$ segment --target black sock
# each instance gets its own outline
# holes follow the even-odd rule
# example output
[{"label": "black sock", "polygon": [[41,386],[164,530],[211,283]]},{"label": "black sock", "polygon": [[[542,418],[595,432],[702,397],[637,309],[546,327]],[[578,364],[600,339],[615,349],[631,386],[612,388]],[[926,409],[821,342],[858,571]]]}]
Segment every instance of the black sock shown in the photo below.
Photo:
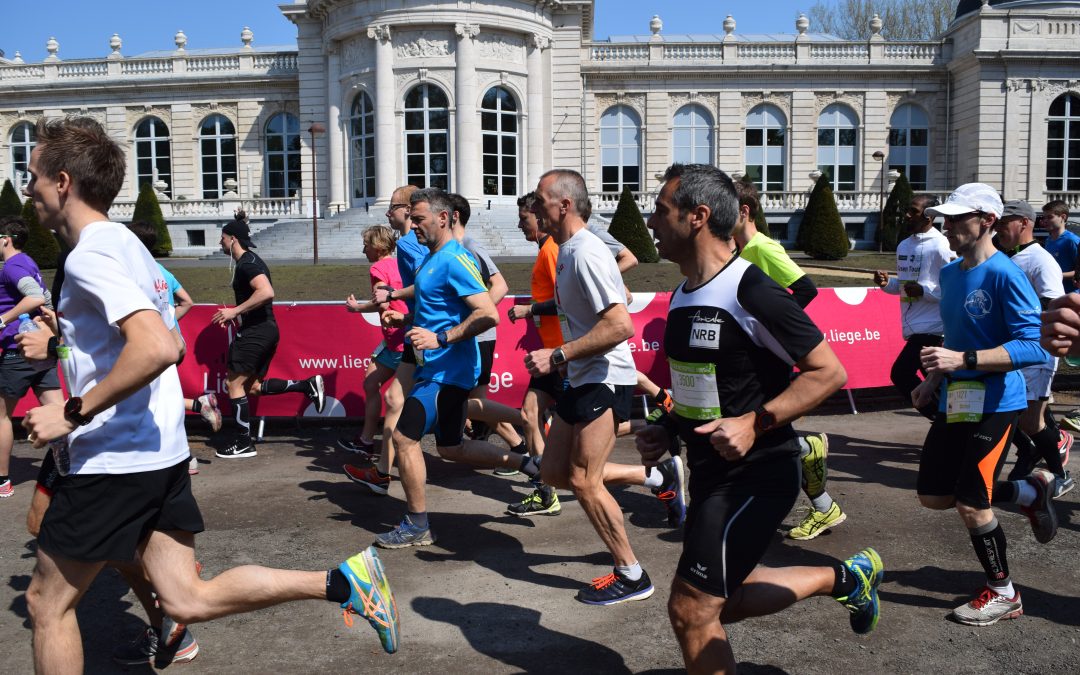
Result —
[{"label": "black sock", "polygon": [[833,565],[834,573],[834,582],[830,597],[837,598],[847,598],[856,590],[858,583],[857,578],[843,562],[839,561]]},{"label": "black sock", "polygon": [[0,484],[1,484],[5,482],[9,479],[9,476],[5,475],[0,475]]},{"label": "black sock", "polygon": [[1048,426],[1054,428],[1056,432],[1059,428],[1052,412],[1048,404],[1044,409],[1044,423]]},{"label": "black sock", "polygon": [[230,400],[235,412],[235,419],[240,428],[240,436],[242,440],[250,441],[250,422],[249,403],[246,396]]},{"label": "black sock", "polygon": [[976,528],[968,529],[973,546],[989,581],[1000,583],[1009,580],[1009,572],[1006,553],[1006,538],[1003,530],[995,517],[986,525]]},{"label": "black sock", "polygon": [[991,502],[993,504],[1014,504],[1017,496],[1017,486],[1011,481],[997,481],[994,486]]},{"label": "black sock", "polygon": [[337,568],[327,571],[326,588],[326,600],[340,604],[345,602],[351,597],[351,590],[349,582],[345,575]]},{"label": "black sock", "polygon": [[536,478],[539,474],[539,468],[531,461],[532,457],[526,453],[522,458],[519,468],[519,471],[530,478]]},{"label": "black sock", "polygon": [[202,405],[198,398],[194,398],[192,404],[192,412],[197,413],[201,413]]},{"label": "black sock", "polygon": [[287,380],[275,378],[271,378],[264,381],[262,385],[262,394],[267,395],[274,395],[286,393],[307,393],[310,389],[308,380]]},{"label": "black sock", "polygon": [[1058,450],[1059,432],[1056,428],[1046,425],[1041,431],[1030,435],[1033,441],[1040,457],[1046,462],[1047,469],[1056,475],[1062,475],[1064,470]]},{"label": "black sock", "polygon": [[528,450],[526,442],[523,439],[519,444],[511,448],[511,452],[512,452],[528,456]]}]

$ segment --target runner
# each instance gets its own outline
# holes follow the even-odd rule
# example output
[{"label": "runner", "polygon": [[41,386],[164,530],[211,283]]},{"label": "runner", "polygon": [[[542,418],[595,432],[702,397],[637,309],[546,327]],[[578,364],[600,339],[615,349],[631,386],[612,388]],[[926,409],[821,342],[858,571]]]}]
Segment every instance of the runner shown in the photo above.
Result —
[{"label": "runner", "polygon": [[[40,526],[35,570],[25,597],[32,625],[35,669],[39,673],[82,672],[84,663],[75,606],[108,560],[141,561],[158,593],[162,610],[181,623],[187,624],[301,599],[328,599],[369,620],[389,653],[397,650],[398,620],[392,595],[376,553],[368,548],[330,571],[299,572],[244,566],[203,582],[195,572],[194,534],[203,530],[202,516],[192,495],[179,379],[174,365],[179,351],[170,332],[173,316],[165,297],[165,284],[148,253],[124,226],[107,221],[106,215],[127,174],[123,152],[99,123],[89,118],[39,119],[24,193],[31,198],[41,225],[55,232],[72,248],[58,305],[61,331],[71,352],[64,365],[72,397],[64,403],[33,408],[23,420],[35,448],[49,447],[62,476]],[[24,357],[35,360],[46,356],[49,338],[40,332],[23,334]]]},{"label": "runner", "polygon": [[1027,407],[1024,379],[1017,369],[1046,362],[1048,355],[1037,345],[1039,300],[1023,272],[995,248],[990,235],[1004,208],[995,189],[979,182],[959,186],[943,204],[925,210],[928,217],[944,216],[947,241],[960,258],[941,269],[941,310],[944,326],[944,346],[923,348],[921,359],[928,378],[913,391],[913,402],[917,408],[928,404],[936,391],[941,397],[940,407],[924,443],[916,488],[923,507],[938,510],[956,509],[969,534],[972,545],[986,575],[986,585],[976,598],[952,611],[953,619],[967,625],[984,626],[1021,616],[1023,609],[1019,591],[1012,584],[1006,553],[1006,536],[990,505],[1015,502],[1028,517],[1038,542],[1045,543],[1055,537],[1057,524],[1052,499],[1053,477],[1039,470],[1020,482],[996,482],[1017,424],[1019,413]]},{"label": "runner", "polygon": [[[1069,206],[1062,200],[1053,200],[1043,205],[1039,224],[1051,234],[1046,241],[1046,248],[1055,258],[1062,270],[1065,289],[1067,293],[1077,292],[1077,270],[1080,266],[1080,256],[1077,251],[1080,246],[1080,238],[1066,228],[1070,215]],[[1069,411],[1061,417],[1061,425],[1075,432],[1080,432],[1080,408]]]},{"label": "runner", "polygon": [[[916,195],[905,210],[905,221],[910,235],[897,245],[897,275],[892,278],[884,269],[874,273],[874,282],[887,293],[900,296],[901,322],[905,345],[894,361],[891,372],[891,379],[905,403],[911,402],[911,393],[925,375],[921,368],[920,353],[924,347],[941,347],[943,331],[940,309],[940,269],[955,257],[944,235],[933,225],[933,219],[925,214],[925,209],[939,205],[937,198],[930,195]],[[918,411],[932,422],[937,410],[936,399]]]},{"label": "runner", "polygon": [[570,169],[545,172],[538,185],[533,210],[544,221],[559,245],[555,290],[562,336],[566,341],[560,348],[542,348],[527,355],[525,363],[534,379],[566,371],[571,386],[559,396],[542,463],[542,481],[549,486],[572,490],[590,521],[614,559],[614,572],[598,578],[577,593],[577,599],[587,604],[608,605],[651,597],[655,589],[633,552],[625,531],[622,512],[604,483],[633,484],[660,487],[675,494],[672,504],[679,512],[678,523],[685,514],[683,464],[677,456],[652,469],[608,463],[618,425],[630,417],[631,394],[637,379],[632,356],[626,340],[634,335],[633,323],[626,308],[626,293],[615,261],[598,237],[587,230],[582,214],[588,211],[589,198],[583,177]]},{"label": "runner", "polygon": [[322,375],[318,374],[302,380],[265,379],[278,345],[279,333],[272,306],[274,295],[269,269],[259,256],[250,250],[256,246],[251,241],[245,213],[238,210],[233,220],[222,228],[220,244],[223,251],[236,263],[231,283],[237,305],[231,308],[223,307],[212,316],[212,322],[223,327],[239,321],[238,331],[228,350],[226,382],[230,400],[239,429],[237,437],[225,448],[215,452],[216,456],[223,458],[243,458],[257,455],[250,428],[249,395],[277,395],[294,392],[304,394],[314,405],[317,412],[321,413],[324,405],[324,385]]},{"label": "runner", "polygon": [[[741,202],[729,177],[713,166],[676,164],[668,168],[648,226],[656,235],[660,255],[678,264],[686,278],[673,293],[663,342],[672,371],[674,411],[638,434],[638,448],[647,464],[666,453],[669,434],[678,433],[687,446],[691,498],[683,548],[667,609],[689,672],[736,672],[736,663],[724,625],[747,618],[775,613],[806,597],[830,595],[849,608],[851,625],[856,634],[870,633],[879,621],[878,591],[884,568],[875,550],[867,547],[844,562],[833,560],[826,566],[771,568],[757,566],[776,530],[794,504],[799,491],[798,442],[790,422],[811,411],[846,382],[846,373],[824,338],[788,292],[734,250],[731,231],[739,218]],[[791,380],[792,365],[798,365],[802,376]]]},{"label": "runner", "polygon": [[[757,266],[779,285],[789,290],[802,310],[817,296],[818,292],[812,280],[790,258],[782,245],[757,230],[755,219],[760,206],[756,187],[750,182],[741,180],[734,183],[739,200],[739,215],[732,233],[739,250],[739,256]],[[799,525],[787,532],[790,539],[807,540],[815,538],[827,530],[844,522],[847,516],[826,490],[827,476],[828,436],[824,433],[809,432],[798,437],[802,467],[802,490],[813,506]]]}]

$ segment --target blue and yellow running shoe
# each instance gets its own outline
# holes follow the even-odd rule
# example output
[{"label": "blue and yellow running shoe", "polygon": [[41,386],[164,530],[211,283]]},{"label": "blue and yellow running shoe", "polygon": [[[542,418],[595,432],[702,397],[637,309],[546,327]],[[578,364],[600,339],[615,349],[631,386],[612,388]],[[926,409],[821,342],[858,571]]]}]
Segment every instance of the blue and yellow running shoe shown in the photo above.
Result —
[{"label": "blue and yellow running shoe", "polygon": [[884,566],[877,552],[872,548],[868,547],[847,559],[844,563],[857,582],[856,588],[849,596],[837,598],[850,612],[850,624],[855,634],[867,634],[874,630],[878,622],[880,611],[879,607],[878,590],[883,578]]},{"label": "blue and yellow running shoe", "polygon": [[351,627],[353,622],[350,614],[357,614],[367,619],[378,634],[384,650],[389,653],[394,653],[398,650],[399,630],[399,618],[395,600],[378,555],[374,547],[369,547],[339,565],[339,569],[349,581],[351,592],[349,599],[341,605],[345,624]]}]

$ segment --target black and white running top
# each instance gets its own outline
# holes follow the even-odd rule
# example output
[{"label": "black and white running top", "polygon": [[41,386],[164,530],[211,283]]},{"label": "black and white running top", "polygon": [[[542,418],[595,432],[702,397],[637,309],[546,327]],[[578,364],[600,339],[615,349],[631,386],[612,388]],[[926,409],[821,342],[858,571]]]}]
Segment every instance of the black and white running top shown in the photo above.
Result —
[{"label": "black and white running top", "polygon": [[[716,464],[716,470],[723,471],[734,465],[720,458],[704,435],[694,432],[695,427],[720,417],[735,417],[746,414],[780,394],[789,386],[793,365],[811,351],[825,338],[788,292],[749,261],[736,257],[708,282],[695,289],[687,289],[685,280],[672,294],[664,342],[671,369],[675,416],[682,440],[687,446],[692,469],[695,464]],[[792,451],[794,434],[790,425],[784,425],[759,438],[742,463]]]}]

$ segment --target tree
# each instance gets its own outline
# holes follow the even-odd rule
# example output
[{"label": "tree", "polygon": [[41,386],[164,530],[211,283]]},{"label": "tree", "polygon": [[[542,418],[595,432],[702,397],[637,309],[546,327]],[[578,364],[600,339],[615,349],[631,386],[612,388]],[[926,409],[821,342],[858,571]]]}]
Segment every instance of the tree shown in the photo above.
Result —
[{"label": "tree", "polygon": [[157,244],[151,253],[155,257],[166,257],[170,255],[173,248],[170,235],[155,192],[152,186],[148,183],[144,183],[141,187],[132,218],[132,222],[141,221],[151,222],[155,227],[157,236]]},{"label": "tree", "polygon": [[904,231],[904,212],[913,199],[914,195],[906,176],[902,173],[893,188],[884,206],[882,220],[877,231],[877,240],[882,249],[886,251],[895,251],[900,237],[900,233]]},{"label": "tree", "polygon": [[653,238],[647,229],[643,218],[629,187],[623,190],[608,230],[611,235],[626,246],[641,263],[654,263],[659,261],[659,256],[654,244]]},{"label": "tree", "polygon": [[40,224],[33,203],[32,199],[27,199],[20,214],[22,219],[26,224],[29,231],[27,241],[23,251],[35,261],[40,269],[55,269],[60,251],[60,247],[55,235]]},{"label": "tree", "polygon": [[956,0],[819,0],[810,9],[811,26],[816,32],[830,33],[847,40],[866,40],[871,34],[869,23],[875,14],[879,15],[883,24],[881,35],[888,40],[930,40],[938,38],[952,20]]},{"label": "tree", "polygon": [[828,177],[823,175],[817,182],[807,204],[800,230],[800,237],[804,237],[806,244],[804,250],[811,257],[818,260],[838,260],[846,257],[849,250],[849,243],[845,229],[839,213]]},{"label": "tree", "polygon": [[19,197],[17,192],[9,180],[5,180],[0,195],[0,216],[9,216],[20,215],[23,207],[22,201]]}]

